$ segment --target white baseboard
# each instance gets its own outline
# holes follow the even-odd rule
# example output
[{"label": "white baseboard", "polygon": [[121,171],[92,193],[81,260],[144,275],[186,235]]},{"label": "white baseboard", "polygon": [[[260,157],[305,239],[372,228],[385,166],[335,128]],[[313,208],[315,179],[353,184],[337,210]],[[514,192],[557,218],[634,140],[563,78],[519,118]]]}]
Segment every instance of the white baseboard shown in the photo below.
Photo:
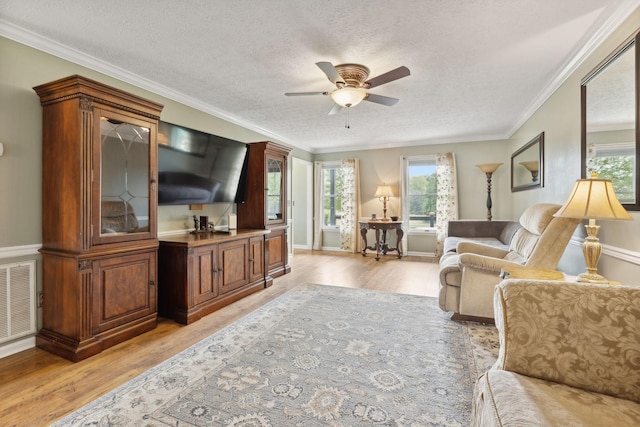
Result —
[{"label": "white baseboard", "polygon": [[184,235],[188,234],[192,230],[184,229],[181,229],[177,230],[171,230],[160,232],[158,232],[158,238],[166,237],[169,236],[180,235]]},{"label": "white baseboard", "polygon": [[435,253],[425,252],[420,252],[410,251],[405,254],[406,255],[411,256],[424,257],[428,257],[433,258],[436,256]]},{"label": "white baseboard", "polygon": [[320,250],[325,251],[330,251],[347,252],[353,252],[350,250],[345,250],[341,249],[338,247],[326,247],[324,246],[320,248],[322,249]]},{"label": "white baseboard", "polygon": [[293,249],[310,250],[312,249],[312,246],[310,245],[304,245],[294,244],[293,247]]},{"label": "white baseboard", "polygon": [[0,348],[0,358],[3,358],[25,350],[35,347],[35,336],[25,338],[21,339],[2,346]]}]

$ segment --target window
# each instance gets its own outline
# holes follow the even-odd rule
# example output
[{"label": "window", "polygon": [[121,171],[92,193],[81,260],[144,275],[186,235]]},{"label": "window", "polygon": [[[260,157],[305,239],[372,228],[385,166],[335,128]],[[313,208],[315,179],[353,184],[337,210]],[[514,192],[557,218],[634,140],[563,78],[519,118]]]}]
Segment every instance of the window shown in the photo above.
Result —
[{"label": "window", "polygon": [[434,228],[436,219],[437,180],[435,156],[407,157],[404,162],[405,185],[403,198],[407,201],[405,207],[409,213],[409,220],[408,224],[409,230],[425,230]]},{"label": "window", "polygon": [[343,176],[343,172],[340,163],[324,163],[322,171],[323,193],[323,227],[328,228],[339,228],[342,215]]},{"label": "window", "polygon": [[587,172],[597,172],[599,179],[611,179],[616,195],[621,203],[634,203],[636,191],[635,188],[635,148],[633,143],[612,143],[606,144],[591,144],[587,149]]}]

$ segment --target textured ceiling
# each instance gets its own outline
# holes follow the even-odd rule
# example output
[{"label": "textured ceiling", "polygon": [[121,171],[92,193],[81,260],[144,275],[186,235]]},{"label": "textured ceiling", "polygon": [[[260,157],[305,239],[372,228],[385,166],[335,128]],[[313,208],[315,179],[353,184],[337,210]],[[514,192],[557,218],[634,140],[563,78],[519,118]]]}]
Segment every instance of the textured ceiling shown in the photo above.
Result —
[{"label": "textured ceiling", "polygon": [[[42,49],[216,115],[308,151],[316,152],[508,138],[598,43],[640,4],[638,0],[425,0],[410,1],[366,0],[337,1],[329,0],[198,0],[186,1],[164,0],[62,0],[45,2],[34,0],[0,0],[0,35]],[[314,63],[321,61],[362,63],[370,68],[372,78],[404,64],[411,70],[411,76],[371,89],[372,93],[399,98],[401,102],[391,107],[366,102],[349,109],[350,129],[345,129],[345,109],[338,115],[327,115],[333,104],[329,96],[285,97],[284,92],[329,91],[335,87]]]}]

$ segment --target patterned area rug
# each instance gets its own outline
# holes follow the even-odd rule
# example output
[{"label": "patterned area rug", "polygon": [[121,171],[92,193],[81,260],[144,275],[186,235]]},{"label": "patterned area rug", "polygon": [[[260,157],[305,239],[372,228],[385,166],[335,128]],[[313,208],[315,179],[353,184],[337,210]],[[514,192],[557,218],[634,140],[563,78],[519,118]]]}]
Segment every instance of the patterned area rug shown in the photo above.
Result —
[{"label": "patterned area rug", "polygon": [[490,367],[497,354],[497,335],[493,326],[452,321],[437,308],[437,300],[433,298],[312,284],[307,284],[290,291],[204,340],[54,424],[58,426],[80,425],[113,426],[203,426],[207,425],[264,427],[289,426],[469,426],[473,386],[477,375]]}]

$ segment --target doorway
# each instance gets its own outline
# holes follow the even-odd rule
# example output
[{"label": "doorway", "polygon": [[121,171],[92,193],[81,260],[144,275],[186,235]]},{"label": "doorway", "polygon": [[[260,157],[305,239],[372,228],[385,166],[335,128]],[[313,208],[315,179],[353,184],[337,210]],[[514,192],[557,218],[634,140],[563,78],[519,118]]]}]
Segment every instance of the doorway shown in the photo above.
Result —
[{"label": "doorway", "polygon": [[292,160],[292,177],[291,181],[292,201],[292,221],[293,249],[312,249],[313,237],[313,163],[308,161],[293,157]]}]

